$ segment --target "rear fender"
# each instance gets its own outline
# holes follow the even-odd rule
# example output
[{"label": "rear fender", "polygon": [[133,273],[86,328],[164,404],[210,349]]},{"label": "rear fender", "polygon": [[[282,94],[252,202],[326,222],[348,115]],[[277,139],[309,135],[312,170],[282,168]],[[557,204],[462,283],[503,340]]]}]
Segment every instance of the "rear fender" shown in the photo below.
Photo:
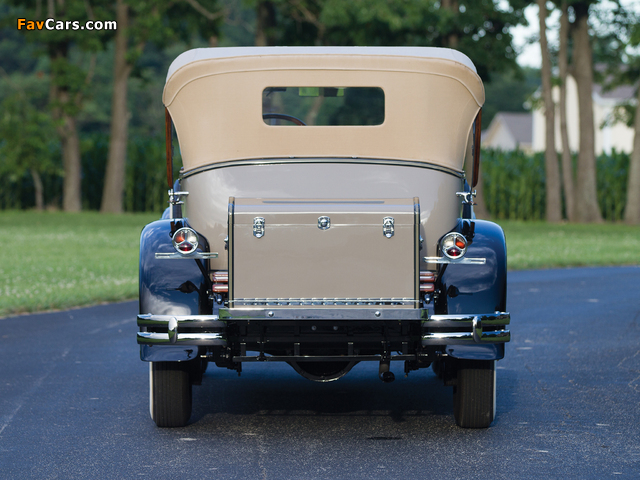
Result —
[{"label": "rear fender", "polygon": [[[141,233],[139,275],[139,310],[141,314],[148,313],[160,315],[175,315],[206,314],[211,313],[211,309],[208,305],[207,290],[207,282],[196,260],[190,259],[155,259],[155,253],[175,253],[171,238],[176,229],[186,225],[185,220],[173,221],[166,219],[161,219],[146,226]],[[205,239],[200,236],[200,240],[203,250],[208,250]]]},{"label": "rear fender", "polygon": [[[437,313],[460,314],[480,314],[506,311],[507,275],[506,240],[502,228],[491,221],[460,219],[455,230],[461,233],[466,237],[468,244],[466,258],[485,258],[485,264],[446,264],[442,266],[438,276],[436,290],[440,292],[436,299],[435,308]],[[459,345],[446,347],[447,354],[456,358],[487,360],[504,358],[504,344],[493,344],[491,345]]]}]

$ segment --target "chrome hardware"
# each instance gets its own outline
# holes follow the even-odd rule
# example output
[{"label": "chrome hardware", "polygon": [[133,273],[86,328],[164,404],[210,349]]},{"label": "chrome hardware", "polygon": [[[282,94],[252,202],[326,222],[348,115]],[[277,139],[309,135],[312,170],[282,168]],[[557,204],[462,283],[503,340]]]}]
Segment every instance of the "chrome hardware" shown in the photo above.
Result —
[{"label": "chrome hardware", "polygon": [[486,264],[486,258],[473,258],[463,257],[459,259],[452,259],[444,257],[423,257],[423,261],[427,263],[446,264],[467,264],[482,265]]},{"label": "chrome hardware", "polygon": [[[445,344],[449,345],[494,343],[504,343],[510,341],[510,331],[504,328],[510,324],[510,314],[506,312],[496,312],[492,314],[467,315],[457,314],[432,315],[426,320],[422,320],[422,326],[432,330],[422,335],[422,346]],[[468,328],[470,330],[462,331],[460,327]],[[490,326],[486,331],[483,326]],[[448,330],[456,327],[456,331]]]},{"label": "chrome hardware", "polygon": [[322,230],[326,230],[330,228],[331,224],[331,222],[330,217],[326,216],[320,216],[318,219],[318,228]]},{"label": "chrome hardware", "polygon": [[462,203],[465,205],[475,205],[474,201],[472,200],[476,197],[477,193],[476,190],[474,190],[470,192],[456,192],[456,196],[461,197],[462,199]]},{"label": "chrome hardware", "polygon": [[175,191],[172,189],[168,190],[170,210],[170,219],[174,219],[173,214],[173,206],[182,205],[184,204],[182,197],[189,195],[189,192],[183,191]]},{"label": "chrome hardware", "polygon": [[255,217],[253,223],[253,235],[257,238],[261,238],[265,233],[265,219],[262,217]]},{"label": "chrome hardware", "polygon": [[467,240],[462,234],[455,232],[451,232],[444,236],[441,242],[441,251],[445,257],[456,260],[462,258],[465,254],[467,250]]},{"label": "chrome hardware", "polygon": [[173,317],[168,320],[167,326],[168,334],[167,332],[169,343],[171,344],[175,344],[177,340],[177,331],[178,323],[176,318],[174,317]]},{"label": "chrome hardware", "polygon": [[218,252],[203,252],[197,251],[190,254],[181,254],[177,252],[173,253],[155,253],[155,258],[158,259],[207,259],[218,258]]},{"label": "chrome hardware", "polygon": [[394,218],[392,217],[384,217],[383,222],[383,233],[387,238],[391,238],[394,234],[395,229],[394,228]]}]

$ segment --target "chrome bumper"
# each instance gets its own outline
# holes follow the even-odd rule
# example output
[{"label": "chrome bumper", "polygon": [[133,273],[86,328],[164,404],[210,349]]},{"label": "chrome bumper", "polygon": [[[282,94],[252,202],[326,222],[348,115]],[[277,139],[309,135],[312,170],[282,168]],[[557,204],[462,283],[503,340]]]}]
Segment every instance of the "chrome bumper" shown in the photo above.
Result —
[{"label": "chrome bumper", "polygon": [[[241,309],[221,309],[219,315],[184,315],[180,316],[143,314],[137,316],[137,324],[144,330],[137,333],[138,345],[183,345],[206,346],[225,346],[227,342],[225,331],[227,321],[240,320],[297,320],[302,321],[325,320],[368,320],[372,321],[413,320],[420,321],[423,328],[421,342],[422,346],[449,345],[485,344],[505,343],[510,341],[510,331],[504,328],[510,321],[510,314],[505,312],[475,315],[469,314],[429,315],[426,309],[397,309],[387,308],[373,309],[349,308],[343,309],[335,308],[313,309],[263,308]],[[146,332],[149,327],[163,332]]]},{"label": "chrome bumper", "polygon": [[137,316],[137,323],[139,327],[147,328],[152,327],[168,331],[166,333],[139,331],[137,337],[138,344],[147,345],[181,345],[179,344],[210,346],[226,346],[226,338],[223,332],[194,332],[193,329],[222,330],[226,327],[226,322],[220,321],[217,315],[193,315],[181,316],[142,314]]},{"label": "chrome bumper", "polygon": [[[422,326],[433,331],[422,335],[422,346],[437,345],[455,345],[510,342],[510,331],[504,328],[510,321],[510,314],[505,312],[496,312],[492,314],[468,315],[431,315],[428,320],[422,322]],[[456,331],[450,331],[453,327]]]}]

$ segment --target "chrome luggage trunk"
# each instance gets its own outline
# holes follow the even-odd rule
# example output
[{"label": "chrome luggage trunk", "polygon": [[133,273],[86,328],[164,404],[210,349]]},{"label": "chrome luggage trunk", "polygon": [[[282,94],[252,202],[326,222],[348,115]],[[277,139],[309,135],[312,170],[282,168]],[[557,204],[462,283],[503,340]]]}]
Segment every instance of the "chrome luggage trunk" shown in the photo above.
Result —
[{"label": "chrome luggage trunk", "polygon": [[229,201],[229,306],[233,308],[261,305],[308,307],[328,306],[341,307],[374,305],[378,308],[386,306],[417,308],[419,295],[419,237],[420,211],[418,198],[400,199],[264,199],[231,197]]}]

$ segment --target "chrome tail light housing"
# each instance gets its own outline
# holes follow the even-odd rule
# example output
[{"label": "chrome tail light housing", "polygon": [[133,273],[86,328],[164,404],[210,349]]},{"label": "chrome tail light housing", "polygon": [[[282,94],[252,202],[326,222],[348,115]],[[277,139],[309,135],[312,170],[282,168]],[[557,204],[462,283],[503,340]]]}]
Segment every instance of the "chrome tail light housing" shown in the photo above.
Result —
[{"label": "chrome tail light housing", "polygon": [[467,240],[461,233],[451,232],[444,236],[441,243],[441,250],[443,255],[448,258],[454,260],[462,258],[465,254],[467,250]]},{"label": "chrome tail light housing", "polygon": [[188,255],[195,252],[197,249],[199,244],[198,239],[198,234],[192,229],[188,227],[184,227],[177,230],[172,237],[172,243],[177,252],[184,255]]}]

